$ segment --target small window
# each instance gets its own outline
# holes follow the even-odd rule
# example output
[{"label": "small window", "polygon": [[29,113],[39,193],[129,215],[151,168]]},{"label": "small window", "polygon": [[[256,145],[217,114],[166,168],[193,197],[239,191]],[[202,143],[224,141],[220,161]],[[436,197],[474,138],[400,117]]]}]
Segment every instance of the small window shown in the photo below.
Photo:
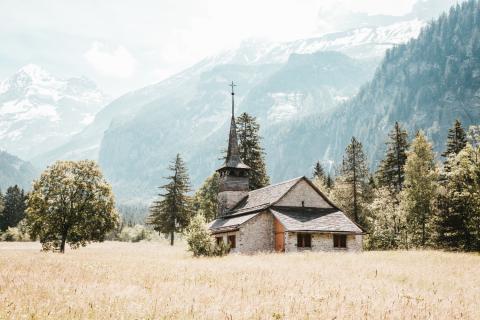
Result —
[{"label": "small window", "polygon": [[223,237],[216,237],[216,241],[217,245],[221,245],[219,244],[223,243]]},{"label": "small window", "polygon": [[297,233],[297,247],[302,248],[311,248],[311,234],[307,233]]},{"label": "small window", "polygon": [[347,246],[347,236],[345,235],[333,235],[333,240],[334,248],[346,248]]},{"label": "small window", "polygon": [[229,235],[228,238],[228,243],[230,247],[230,249],[232,249],[236,247],[236,239],[235,235]]}]

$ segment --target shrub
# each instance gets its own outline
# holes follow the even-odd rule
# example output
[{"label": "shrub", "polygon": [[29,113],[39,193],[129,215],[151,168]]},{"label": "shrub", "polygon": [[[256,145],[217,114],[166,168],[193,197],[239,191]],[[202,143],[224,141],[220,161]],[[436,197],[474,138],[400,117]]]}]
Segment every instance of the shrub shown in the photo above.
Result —
[{"label": "shrub", "polygon": [[138,242],[144,240],[149,241],[153,240],[157,240],[158,236],[153,230],[148,228],[145,226],[138,224],[132,227],[123,227],[119,233],[115,235],[114,240],[125,242]]},{"label": "shrub", "polygon": [[215,244],[208,229],[203,215],[198,214],[193,217],[188,226],[185,233],[185,237],[189,249],[188,250],[192,252],[194,256],[222,256],[228,253],[229,249],[229,245],[222,243],[219,245]]},{"label": "shrub", "polygon": [[30,241],[30,238],[28,234],[21,230],[21,228],[17,227],[10,227],[0,236],[1,241]]}]

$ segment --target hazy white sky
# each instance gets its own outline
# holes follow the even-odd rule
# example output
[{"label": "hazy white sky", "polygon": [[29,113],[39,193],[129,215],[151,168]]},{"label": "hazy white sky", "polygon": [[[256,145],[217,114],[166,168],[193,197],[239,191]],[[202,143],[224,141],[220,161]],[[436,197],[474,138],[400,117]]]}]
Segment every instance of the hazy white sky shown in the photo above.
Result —
[{"label": "hazy white sky", "polygon": [[[254,37],[275,40],[288,40],[314,36],[353,27],[368,22],[368,17],[376,15],[401,16],[409,13],[417,0],[245,0],[241,1],[219,0],[101,0],[64,1],[60,0],[1,0],[0,5],[0,80],[6,77],[25,64],[37,63],[55,75],[65,77],[83,75],[93,79],[103,89],[113,96],[158,81],[187,67],[207,56],[237,45],[242,40]],[[452,2],[452,0],[433,0],[439,2]]]}]

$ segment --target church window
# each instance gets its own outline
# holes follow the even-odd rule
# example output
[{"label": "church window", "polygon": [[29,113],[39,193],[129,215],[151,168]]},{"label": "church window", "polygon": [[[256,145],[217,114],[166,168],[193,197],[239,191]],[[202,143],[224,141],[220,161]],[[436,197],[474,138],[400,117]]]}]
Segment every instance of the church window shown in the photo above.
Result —
[{"label": "church window", "polygon": [[297,247],[302,248],[311,248],[311,234],[307,233],[297,233]]},{"label": "church window", "polygon": [[337,234],[333,235],[333,240],[334,248],[346,248],[347,246],[347,236],[345,235],[335,235]]},{"label": "church window", "polygon": [[229,235],[228,238],[228,243],[230,247],[230,249],[236,248],[236,236],[234,235]]},{"label": "church window", "polygon": [[223,237],[219,236],[220,237],[216,237],[216,241],[217,245],[221,245],[219,244],[223,243]]}]

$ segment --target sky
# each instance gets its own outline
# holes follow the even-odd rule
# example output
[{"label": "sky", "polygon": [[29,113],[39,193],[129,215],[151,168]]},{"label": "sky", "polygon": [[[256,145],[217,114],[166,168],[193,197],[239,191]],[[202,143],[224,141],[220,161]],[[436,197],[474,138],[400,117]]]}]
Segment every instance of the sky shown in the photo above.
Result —
[{"label": "sky", "polygon": [[455,1],[449,0],[258,0],[233,1],[229,0],[90,0],[74,1],[52,0],[0,0],[0,79],[5,79],[24,65],[31,63],[39,65],[54,75],[62,78],[84,76],[96,82],[101,89],[113,97],[164,79],[190,66],[206,57],[236,46],[244,40],[254,38],[276,41],[285,41],[316,36],[370,24],[381,24],[416,12],[422,15],[421,4],[428,3],[429,13],[433,15]]}]

